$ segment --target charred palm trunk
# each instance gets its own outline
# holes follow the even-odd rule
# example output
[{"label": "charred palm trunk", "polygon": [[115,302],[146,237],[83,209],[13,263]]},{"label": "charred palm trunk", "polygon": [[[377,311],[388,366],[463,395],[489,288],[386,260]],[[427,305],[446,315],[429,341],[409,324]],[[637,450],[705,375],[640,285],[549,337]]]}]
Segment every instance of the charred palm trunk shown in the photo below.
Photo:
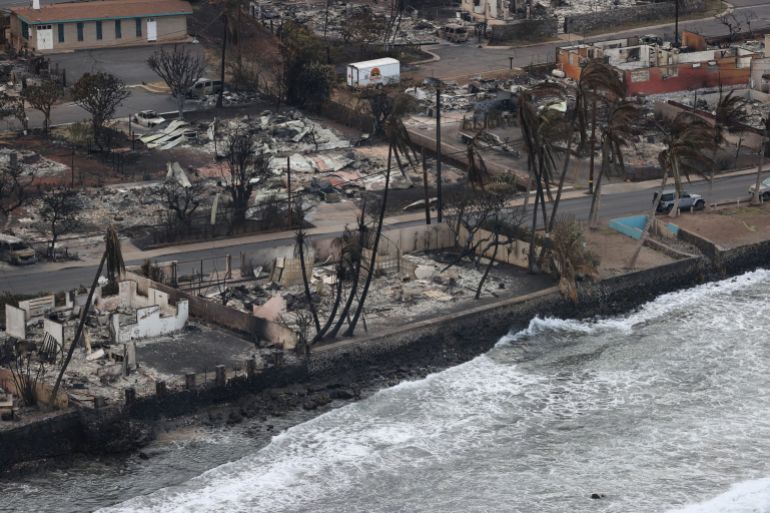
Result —
[{"label": "charred palm trunk", "polygon": [[761,203],[760,196],[761,176],[763,171],[764,158],[765,150],[765,137],[763,134],[762,141],[760,146],[759,159],[754,192],[752,196],[751,205],[758,205]]},{"label": "charred palm trunk", "polygon": [[663,191],[667,183],[668,175],[668,170],[664,168],[664,174],[657,194],[656,199],[653,203],[651,211],[647,218],[645,225],[634,253],[628,267],[631,269],[635,268],[640,252],[649,233],[650,227],[654,221],[656,212],[659,204],[661,200]]},{"label": "charred palm trunk", "polygon": [[311,345],[323,338],[333,324],[335,318],[341,302],[343,281],[342,276],[338,272],[335,293],[335,297],[332,309],[326,322],[321,329],[311,341]]},{"label": "charred palm trunk", "polygon": [[98,286],[98,281],[107,258],[107,251],[105,251],[102,256],[91,286],[86,302],[83,308],[76,332],[57,378],[51,394],[52,401],[55,405],[57,395],[64,375],[74,353],[74,351],[82,335],[89,310],[92,302],[96,287]]},{"label": "charred palm trunk", "polygon": [[485,282],[489,274],[497,256],[499,248],[499,226],[496,226],[496,230],[494,236],[494,248],[492,256],[489,261],[485,269],[485,271],[477,287],[475,294],[475,299],[478,300],[479,299]]},{"label": "charred palm trunk", "polygon": [[360,281],[360,277],[362,264],[362,256],[366,234],[365,216],[365,206],[364,204],[359,222],[358,233],[359,231],[358,240],[357,257],[353,274],[351,288],[345,304],[337,322],[329,335],[330,338],[336,338],[344,322],[348,317],[354,299],[357,293],[358,286]]},{"label": "charred palm trunk", "polygon": [[369,288],[375,272],[375,267],[379,243],[382,233],[384,219],[387,203],[392,162],[393,145],[389,147],[388,159],[385,180],[385,185],[382,203],[380,210],[377,228],[372,249],[372,255],[369,264],[365,283],[353,318],[345,334],[347,336],[352,336],[358,321],[362,313]]},{"label": "charred palm trunk", "polygon": [[589,219],[589,228],[593,230],[597,229],[598,219],[598,213],[600,200],[602,179],[607,170],[610,147],[609,139],[605,137],[602,146],[602,160],[598,176],[597,177],[593,195],[592,196]]},{"label": "charred palm trunk", "polygon": [[301,227],[297,234],[297,242],[304,289],[307,303],[313,319],[316,330],[316,336],[320,333],[321,329],[319,320],[310,289],[309,280],[307,273],[305,261],[305,245],[306,241],[304,233]]}]

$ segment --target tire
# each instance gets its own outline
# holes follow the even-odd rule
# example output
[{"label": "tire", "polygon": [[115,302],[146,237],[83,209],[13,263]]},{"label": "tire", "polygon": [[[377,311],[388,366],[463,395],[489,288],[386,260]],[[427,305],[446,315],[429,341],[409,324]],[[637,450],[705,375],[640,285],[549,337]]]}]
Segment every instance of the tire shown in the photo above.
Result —
[{"label": "tire", "polygon": [[703,200],[697,200],[694,206],[695,211],[696,210],[703,210],[705,207],[705,201]]},{"label": "tire", "polygon": [[770,201],[770,191],[767,191],[761,194],[761,195],[763,202],[765,202]]}]

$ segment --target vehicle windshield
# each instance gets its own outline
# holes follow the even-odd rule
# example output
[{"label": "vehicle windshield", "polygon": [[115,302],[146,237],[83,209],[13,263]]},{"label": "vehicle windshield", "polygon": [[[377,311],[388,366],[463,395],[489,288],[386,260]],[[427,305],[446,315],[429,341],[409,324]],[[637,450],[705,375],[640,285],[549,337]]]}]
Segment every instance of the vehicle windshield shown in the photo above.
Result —
[{"label": "vehicle windshield", "polygon": [[768,187],[770,187],[770,178],[766,178],[766,179],[762,181],[762,185]]},{"label": "vehicle windshield", "polygon": [[27,249],[27,247],[24,243],[18,242],[14,243],[10,243],[10,249],[14,251],[17,251]]},{"label": "vehicle windshield", "polygon": [[674,193],[664,193],[661,198],[661,201],[672,201],[674,198]]}]

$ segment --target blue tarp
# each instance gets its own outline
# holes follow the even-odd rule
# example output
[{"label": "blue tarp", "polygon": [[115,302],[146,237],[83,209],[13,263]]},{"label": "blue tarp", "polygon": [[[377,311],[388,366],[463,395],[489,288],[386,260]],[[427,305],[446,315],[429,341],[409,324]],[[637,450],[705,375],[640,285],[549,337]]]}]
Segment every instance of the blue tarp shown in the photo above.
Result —
[{"label": "blue tarp", "polygon": [[[647,215],[637,215],[635,216],[631,216],[612,219],[609,223],[609,227],[625,235],[635,239],[640,239],[647,219]],[[669,223],[665,226],[675,235],[678,233],[679,227],[676,225]]]}]

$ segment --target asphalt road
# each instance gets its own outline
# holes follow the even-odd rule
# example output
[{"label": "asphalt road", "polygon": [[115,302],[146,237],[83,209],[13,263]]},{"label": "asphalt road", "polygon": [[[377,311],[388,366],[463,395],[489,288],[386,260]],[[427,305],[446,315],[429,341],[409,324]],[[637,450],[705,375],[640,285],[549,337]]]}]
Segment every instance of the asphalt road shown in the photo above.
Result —
[{"label": "asphalt road", "polygon": [[[46,291],[53,292],[72,289],[82,284],[88,284],[92,281],[96,266],[85,266],[66,269],[54,272],[45,272],[41,269],[29,268],[16,268],[11,271],[0,272],[0,291],[23,292]],[[654,188],[647,190],[602,195],[601,214],[605,219],[646,212],[649,208]],[[293,240],[293,234],[287,237],[249,244],[237,244],[224,248],[193,251],[182,251],[155,259],[159,262],[174,260],[181,261],[193,261],[222,257],[227,254],[237,255],[241,252],[247,253],[259,249],[289,243]],[[723,201],[741,198],[748,200],[748,188],[755,180],[754,174],[745,176],[729,177],[716,180],[714,185],[715,199]],[[587,196],[563,201],[560,207],[560,213],[571,215],[580,220],[586,220],[591,199]],[[696,182],[687,187],[688,191],[705,195],[708,187],[707,182]],[[422,220],[392,225],[396,227],[421,224]],[[204,272],[210,272],[214,269],[210,260],[204,264]],[[336,237],[339,233],[323,235],[327,238]],[[141,260],[134,260],[126,264],[141,264]]]},{"label": "asphalt road", "polygon": [[[443,43],[439,45],[424,47],[440,57],[439,61],[428,63],[421,66],[427,75],[447,80],[467,75],[508,68],[509,64],[509,57],[513,57],[513,66],[519,67],[536,63],[553,62],[556,48],[569,45],[569,40],[531,45],[513,48],[503,47],[493,47],[479,48],[472,42],[461,44]],[[770,27],[770,3],[766,0],[734,0],[736,16],[743,16],[742,12],[751,11],[756,17],[752,23],[752,31]],[[667,40],[673,40],[674,24],[665,24],[652,28],[639,28],[600,35],[584,39],[573,39],[573,43],[598,41],[632,36],[642,34],[655,34],[663,36]],[[680,30],[689,30],[709,36],[723,35],[727,33],[727,28],[716,19],[680,22]]]}]

